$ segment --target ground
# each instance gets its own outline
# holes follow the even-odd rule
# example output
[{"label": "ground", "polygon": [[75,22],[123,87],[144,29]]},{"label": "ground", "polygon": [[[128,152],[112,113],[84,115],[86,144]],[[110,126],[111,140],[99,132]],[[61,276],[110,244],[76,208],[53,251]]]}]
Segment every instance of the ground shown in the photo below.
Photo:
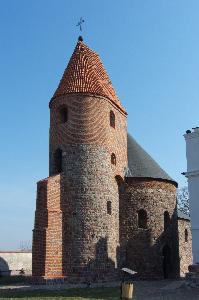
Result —
[{"label": "ground", "polygon": [[[61,299],[70,300],[112,300],[120,300],[120,287],[108,287],[98,288],[94,287],[90,288],[86,287],[78,288],[59,287],[51,286],[33,286],[23,285],[19,283],[17,284],[4,284],[1,279],[0,281],[0,300],[3,299],[37,300],[63,300]],[[183,300],[199,300],[199,288],[191,288],[186,285],[185,281],[181,280],[180,281],[164,280],[159,281],[134,281],[134,294],[133,299],[138,300]]]}]

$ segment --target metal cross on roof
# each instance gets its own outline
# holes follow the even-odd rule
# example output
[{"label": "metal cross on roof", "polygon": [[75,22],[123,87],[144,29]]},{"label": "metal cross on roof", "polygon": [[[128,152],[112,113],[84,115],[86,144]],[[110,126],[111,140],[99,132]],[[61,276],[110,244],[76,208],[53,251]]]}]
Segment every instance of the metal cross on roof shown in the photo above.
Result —
[{"label": "metal cross on roof", "polygon": [[80,31],[82,31],[82,24],[85,22],[83,18],[81,16],[80,20],[76,26],[79,26]]}]

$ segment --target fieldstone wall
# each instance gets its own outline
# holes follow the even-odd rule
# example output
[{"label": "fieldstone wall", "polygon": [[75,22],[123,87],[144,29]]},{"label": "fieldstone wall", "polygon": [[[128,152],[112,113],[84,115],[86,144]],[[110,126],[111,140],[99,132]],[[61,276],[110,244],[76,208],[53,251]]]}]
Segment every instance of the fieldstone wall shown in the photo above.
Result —
[{"label": "fieldstone wall", "polygon": [[[179,243],[179,247],[180,267],[180,276],[183,277],[189,272],[188,267],[190,265],[193,263],[192,250],[192,239],[191,228],[191,224],[189,220],[182,219],[178,219],[178,227]],[[185,231],[186,229],[186,233]]]},{"label": "fieldstone wall", "polygon": [[23,251],[24,252],[16,251],[10,251],[6,252],[2,251],[0,253],[0,276],[19,275],[22,269],[25,275],[31,275],[32,273],[32,253]]},{"label": "fieldstone wall", "polygon": [[[33,275],[37,277],[41,276],[45,278],[64,278],[69,281],[94,281],[115,279],[118,261],[119,241],[119,205],[118,178],[123,178],[127,163],[127,145],[126,116],[106,98],[88,95],[80,95],[74,94],[58,98],[51,103],[50,150],[50,177],[38,183],[37,204],[35,218],[35,226],[33,236]],[[56,170],[54,154],[59,147],[62,151],[62,172],[58,175],[52,176]],[[68,113],[68,121],[63,124],[60,119],[60,108],[67,105]],[[110,109],[115,113],[115,128],[110,126]],[[111,163],[111,153],[116,155],[116,164]]]},{"label": "fieldstone wall", "polygon": [[[126,251],[126,256],[122,264],[136,271],[137,271],[140,278],[153,278],[174,277],[178,275],[179,271],[178,246],[177,218],[176,209],[176,186],[172,183],[161,180],[138,178],[126,178],[125,193],[121,195],[120,208],[120,226],[121,248],[124,254]],[[145,229],[138,227],[138,211],[143,208],[147,213],[147,228]],[[164,271],[164,256],[163,249],[169,249],[170,253],[169,262],[167,257],[167,263],[168,265]],[[169,225],[164,230],[164,214],[165,210],[169,213],[170,219]]]},{"label": "fieldstone wall", "polygon": [[[65,211],[64,220],[65,227],[64,234],[63,251],[65,259],[65,268],[71,280],[90,280],[94,281],[106,277],[113,276],[114,270],[117,266],[117,248],[119,244],[119,199],[117,183],[114,176],[114,173],[110,165],[110,157],[105,149],[88,145],[78,145],[74,147],[65,147],[64,158],[64,174],[67,174],[66,179],[66,184],[68,188],[68,195],[63,193],[63,203],[67,198],[68,206]],[[111,215],[107,211],[107,203],[109,200],[111,204]]]}]

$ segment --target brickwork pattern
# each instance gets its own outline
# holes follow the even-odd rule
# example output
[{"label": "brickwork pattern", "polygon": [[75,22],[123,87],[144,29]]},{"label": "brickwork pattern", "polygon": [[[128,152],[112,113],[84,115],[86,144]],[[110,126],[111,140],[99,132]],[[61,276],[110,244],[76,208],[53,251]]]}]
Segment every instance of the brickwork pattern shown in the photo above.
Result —
[{"label": "brickwork pattern", "polygon": [[117,96],[105,69],[100,59],[99,55],[88,47],[82,42],[78,42],[71,58],[61,80],[57,89],[52,99],[61,96],[71,93],[90,93],[94,95],[98,95],[103,96],[111,100],[116,105],[125,112],[125,111]]},{"label": "brickwork pattern", "polygon": [[[110,162],[111,160],[111,154],[115,153],[117,162],[116,166],[108,164],[114,171],[115,175],[124,176],[125,168],[127,165],[127,128],[125,115],[114,105],[104,97],[88,95],[72,94],[57,99],[51,105],[50,130],[50,175],[53,174],[54,165],[54,159],[53,154],[59,146],[64,152],[64,147],[69,144],[71,145],[82,144],[97,145],[107,150],[110,156]],[[60,121],[60,107],[62,107],[67,105],[68,111],[68,121],[63,124]],[[114,112],[116,121],[115,128],[110,126],[110,113],[111,109]]]},{"label": "brickwork pattern", "polygon": [[33,234],[33,262],[32,269],[33,276],[55,277],[57,278],[63,276],[62,267],[62,212],[60,204],[60,175],[57,175],[38,182],[37,191],[37,197],[35,217],[35,222]]}]

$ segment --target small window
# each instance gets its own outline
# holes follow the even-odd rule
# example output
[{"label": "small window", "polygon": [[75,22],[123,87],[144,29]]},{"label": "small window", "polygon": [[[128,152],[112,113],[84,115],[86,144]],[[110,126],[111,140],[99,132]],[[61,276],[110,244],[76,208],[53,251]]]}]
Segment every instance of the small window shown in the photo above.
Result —
[{"label": "small window", "polygon": [[115,115],[113,111],[111,109],[110,114],[110,126],[114,128],[115,128]]},{"label": "small window", "polygon": [[53,173],[57,174],[62,172],[62,150],[58,148],[55,152],[54,155],[54,168],[55,172]]},{"label": "small window", "polygon": [[189,230],[185,229],[185,242],[188,242],[188,231]]},{"label": "small window", "polygon": [[62,124],[67,122],[68,120],[68,111],[67,107],[63,107],[61,108],[59,114],[60,112],[60,123],[62,123]]},{"label": "small window", "polygon": [[147,227],[147,213],[144,209],[140,209],[138,212],[138,227],[141,228],[146,229]]},{"label": "small window", "polygon": [[169,213],[170,212],[166,211],[164,213],[164,231],[166,231],[170,224],[170,218]]},{"label": "small window", "polygon": [[111,201],[107,201],[107,214],[111,215],[112,211],[112,208]]},{"label": "small window", "polygon": [[113,152],[111,155],[111,164],[116,165],[116,156]]}]

